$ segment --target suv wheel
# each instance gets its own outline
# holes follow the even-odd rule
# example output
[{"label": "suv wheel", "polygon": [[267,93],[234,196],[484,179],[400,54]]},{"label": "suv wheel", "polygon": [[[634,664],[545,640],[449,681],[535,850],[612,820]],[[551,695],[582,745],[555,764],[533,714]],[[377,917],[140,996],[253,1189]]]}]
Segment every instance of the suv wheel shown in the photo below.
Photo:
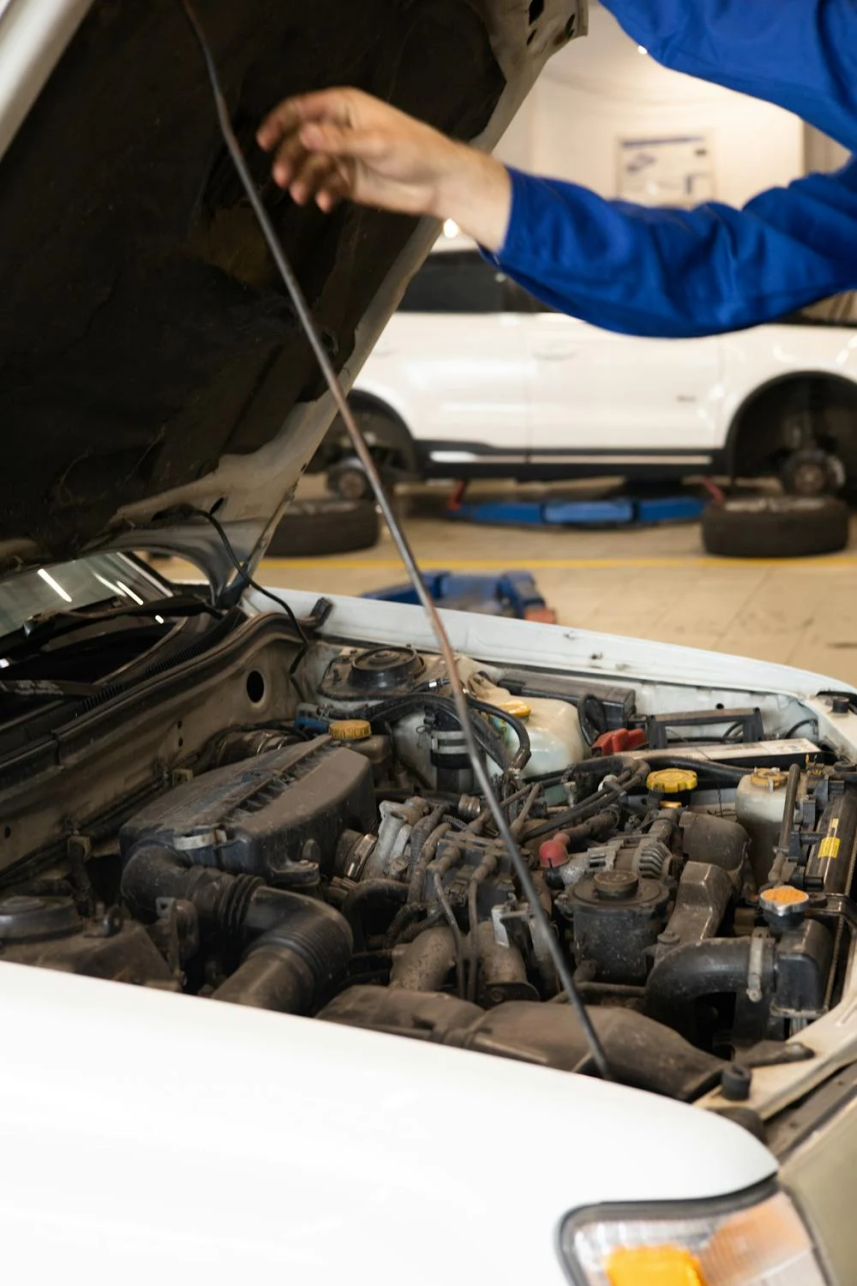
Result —
[{"label": "suv wheel", "polygon": [[837,493],[844,485],[846,478],[845,468],[838,458],[820,449],[806,449],[793,452],[785,461],[781,470],[781,481],[784,489],[789,495],[811,497]]},{"label": "suv wheel", "polygon": [[360,500],[372,498],[372,490],[367,476],[358,459],[346,459],[339,462],[328,471],[326,481],[327,488],[333,494],[349,500]]}]

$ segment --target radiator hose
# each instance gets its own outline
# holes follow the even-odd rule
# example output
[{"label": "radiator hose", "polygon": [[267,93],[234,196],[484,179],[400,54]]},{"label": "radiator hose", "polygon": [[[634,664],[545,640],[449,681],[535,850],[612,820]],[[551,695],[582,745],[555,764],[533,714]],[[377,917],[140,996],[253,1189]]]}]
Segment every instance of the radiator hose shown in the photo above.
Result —
[{"label": "radiator hose", "polygon": [[774,940],[743,937],[734,939],[716,938],[681,945],[668,952],[653,968],[646,983],[645,1008],[647,1015],[670,1026],[692,1041],[696,1038],[696,1003],[707,997],[745,992],[759,999],[773,996],[775,976]]},{"label": "radiator hose", "polygon": [[308,1014],[345,967],[352,953],[352,932],[344,917],[326,903],[291,891],[268,887],[257,877],[231,875],[214,868],[184,865],[176,854],[161,845],[142,843],[132,850],[125,865],[121,884],[122,898],[136,916],[152,920],[162,899],[188,900],[197,910],[202,939],[243,950],[242,963],[214,994],[214,998],[232,1003],[297,1014]]}]

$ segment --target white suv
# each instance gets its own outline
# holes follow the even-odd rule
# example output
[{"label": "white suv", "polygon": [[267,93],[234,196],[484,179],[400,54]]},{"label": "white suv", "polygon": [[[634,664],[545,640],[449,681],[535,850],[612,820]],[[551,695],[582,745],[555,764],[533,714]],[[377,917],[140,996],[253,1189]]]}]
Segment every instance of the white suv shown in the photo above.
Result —
[{"label": "white suv", "polygon": [[[848,478],[857,480],[857,314],[852,316],[852,297],[842,297],[772,325],[720,337],[685,340],[640,339],[609,333],[548,309],[481,257],[474,244],[459,237],[442,240],[408,287],[398,309],[355,383],[351,399],[390,479],[501,477],[541,480],[603,474],[673,476],[712,474],[744,477],[779,474],[787,491],[809,495],[837,489]],[[331,482],[349,495],[361,492],[341,429],[336,424],[313,466],[332,470]]]}]

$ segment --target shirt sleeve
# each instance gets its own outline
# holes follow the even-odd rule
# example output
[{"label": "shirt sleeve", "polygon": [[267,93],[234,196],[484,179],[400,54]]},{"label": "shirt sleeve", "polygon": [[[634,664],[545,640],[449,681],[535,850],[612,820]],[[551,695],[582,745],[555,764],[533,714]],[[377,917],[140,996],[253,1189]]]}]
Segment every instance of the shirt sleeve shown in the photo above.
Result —
[{"label": "shirt sleeve", "polygon": [[853,151],[857,150],[857,0],[602,0],[627,33],[663,65],[773,103],[794,112]]},{"label": "shirt sleeve", "polygon": [[857,159],[834,175],[813,175],[756,197],[741,211],[713,202],[689,211],[643,207],[620,201],[607,201],[581,186],[511,171],[513,194],[511,216],[504,246],[491,260],[545,304],[600,327],[622,333],[656,337],[692,337],[741,329],[776,319],[810,303],[857,286]]}]

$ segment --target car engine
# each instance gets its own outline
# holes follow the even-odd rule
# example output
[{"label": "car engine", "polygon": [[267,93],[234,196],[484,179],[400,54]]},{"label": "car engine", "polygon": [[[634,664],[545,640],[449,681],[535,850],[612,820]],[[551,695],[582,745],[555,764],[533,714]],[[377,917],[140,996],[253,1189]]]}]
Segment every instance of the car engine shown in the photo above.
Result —
[{"label": "car engine", "polygon": [[[114,823],[95,845],[77,832],[67,839],[64,860],[24,861],[4,871],[0,910],[0,959],[296,1014],[588,1074],[595,1071],[585,1033],[561,990],[541,926],[519,889],[510,858],[475,787],[440,659],[408,648],[314,645],[304,660],[298,693],[283,716],[223,728],[171,770],[169,780],[143,800],[115,800]],[[574,969],[574,980],[617,1080],[689,1102],[720,1085],[727,1100],[741,1101],[754,1067],[811,1056],[796,1037],[841,997],[856,925],[852,889],[857,848],[857,774],[823,743],[768,727],[758,707],[638,713],[636,690],[576,676],[491,667],[460,657],[476,735],[552,929]]]}]

